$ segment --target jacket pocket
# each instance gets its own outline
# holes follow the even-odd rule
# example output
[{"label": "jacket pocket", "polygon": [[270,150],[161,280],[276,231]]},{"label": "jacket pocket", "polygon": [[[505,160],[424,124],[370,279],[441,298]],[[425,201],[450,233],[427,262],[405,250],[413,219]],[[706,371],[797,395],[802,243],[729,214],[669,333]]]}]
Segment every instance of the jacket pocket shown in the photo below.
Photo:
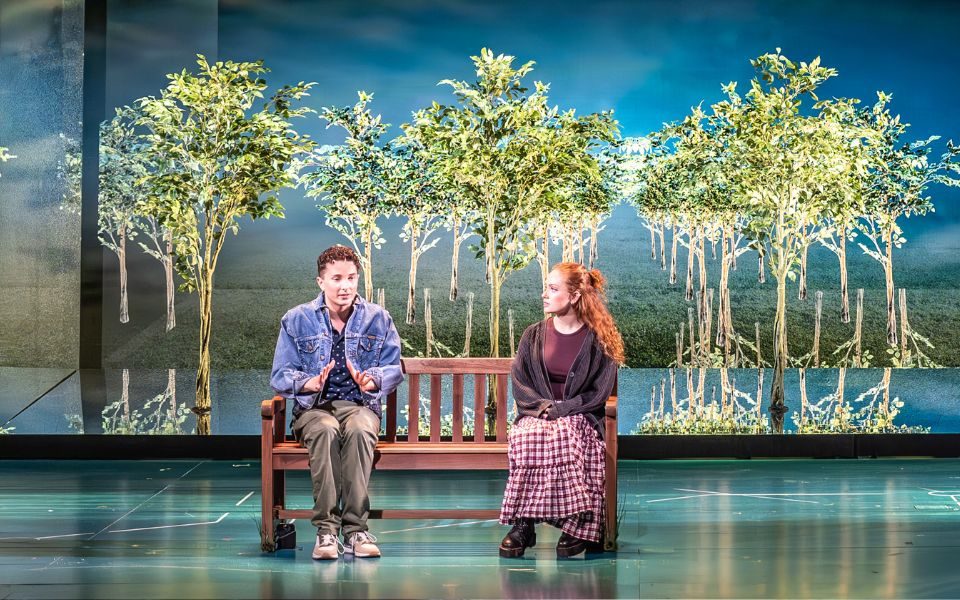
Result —
[{"label": "jacket pocket", "polygon": [[314,372],[318,370],[320,359],[320,336],[305,336],[296,339],[296,343],[299,357],[304,371],[309,372]]},{"label": "jacket pocket", "polygon": [[379,360],[384,341],[384,336],[368,335],[360,335],[358,341],[358,348],[359,360],[361,364],[361,369],[367,369],[375,366],[379,366]]}]

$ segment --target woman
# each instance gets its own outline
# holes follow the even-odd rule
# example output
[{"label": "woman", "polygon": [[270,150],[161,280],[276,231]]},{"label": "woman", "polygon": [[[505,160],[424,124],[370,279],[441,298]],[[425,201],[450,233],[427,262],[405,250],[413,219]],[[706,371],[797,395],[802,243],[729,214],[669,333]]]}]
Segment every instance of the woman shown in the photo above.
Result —
[{"label": "woman", "polygon": [[584,551],[590,542],[599,542],[603,523],[604,447],[603,439],[605,402],[612,391],[618,365],[624,363],[624,344],[605,303],[604,278],[598,270],[588,270],[578,263],[559,263],[548,276],[546,288],[542,295],[544,312],[554,315],[527,328],[521,338],[512,369],[513,392],[519,415],[510,433],[508,451],[510,472],[499,522],[513,526],[499,546],[502,557],[521,557],[526,548],[536,545],[535,522],[545,522],[563,530],[556,549],[558,557],[574,556]]}]

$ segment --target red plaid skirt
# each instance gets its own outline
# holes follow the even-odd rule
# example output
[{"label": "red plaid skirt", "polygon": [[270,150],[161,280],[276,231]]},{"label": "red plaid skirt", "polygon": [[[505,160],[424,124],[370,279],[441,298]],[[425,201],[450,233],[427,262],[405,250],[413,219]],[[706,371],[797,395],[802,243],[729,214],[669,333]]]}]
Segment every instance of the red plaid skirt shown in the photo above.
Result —
[{"label": "red plaid skirt", "polygon": [[530,518],[553,525],[578,538],[590,541],[599,541],[602,527],[605,461],[605,447],[597,432],[581,414],[550,421],[528,417],[521,418],[510,430],[508,454],[510,471],[501,511],[500,523],[510,525],[520,518]]}]

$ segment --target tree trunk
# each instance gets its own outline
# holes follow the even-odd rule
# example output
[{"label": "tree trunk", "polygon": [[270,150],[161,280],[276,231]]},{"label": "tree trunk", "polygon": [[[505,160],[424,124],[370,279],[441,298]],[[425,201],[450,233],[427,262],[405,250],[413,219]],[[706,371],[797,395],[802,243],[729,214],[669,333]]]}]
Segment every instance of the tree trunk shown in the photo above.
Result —
[{"label": "tree trunk", "polygon": [[[123,411],[125,425],[129,427],[131,424],[130,417],[131,413],[129,397],[129,369],[122,369],[122,391],[121,400]],[[129,433],[133,433],[133,431],[129,431]]]},{"label": "tree trunk", "polygon": [[[704,228],[700,227],[697,234],[698,240],[696,247],[697,251],[698,271],[699,296],[700,304],[698,307],[700,322],[706,324],[709,318],[710,314],[707,304],[707,282],[705,252],[705,245],[706,239]],[[708,352],[709,346],[710,330],[708,329],[703,339],[707,342],[703,346],[702,350],[705,356]]]},{"label": "tree trunk", "polygon": [[814,366],[818,368],[820,365],[820,348],[821,326],[822,315],[823,295],[822,291],[818,290],[815,295],[816,299],[815,316],[815,323],[813,347],[811,352]]},{"label": "tree trunk", "polygon": [[886,248],[886,258],[884,265],[886,288],[887,310],[887,342],[889,346],[897,346],[897,328],[896,315],[894,306],[894,294],[895,290],[894,286],[892,253],[893,247],[893,234],[892,227],[888,227],[884,229],[883,238]]},{"label": "tree trunk", "polygon": [[168,414],[172,423],[176,424],[177,411],[176,388],[176,369],[168,369],[168,380],[165,394],[169,400],[170,406]]},{"label": "tree trunk", "polygon": [[372,228],[368,228],[364,236],[364,256],[363,260],[364,266],[364,287],[365,285],[364,299],[368,299],[372,298],[373,291],[372,270],[373,232]]},{"label": "tree trunk", "polygon": [[762,393],[764,385],[764,368],[758,368],[757,391],[757,429],[756,433],[763,433],[762,420]]},{"label": "tree trunk", "polygon": [[598,234],[598,226],[595,218],[590,219],[590,231],[591,229],[589,252],[589,269],[593,270],[599,257],[598,242],[597,236]]},{"label": "tree trunk", "polygon": [[694,297],[693,286],[693,267],[696,250],[696,232],[694,228],[690,228],[688,238],[688,254],[686,280],[685,299],[690,302]]},{"label": "tree trunk", "polygon": [[671,411],[674,418],[676,418],[678,409],[676,386],[676,369],[670,369],[669,372],[670,383],[671,405]]},{"label": "tree trunk", "polygon": [[165,235],[167,254],[162,258],[162,263],[165,272],[167,313],[166,330],[168,332],[175,328],[176,324],[175,295],[175,290],[173,272],[173,257],[172,232],[167,231]]},{"label": "tree trunk", "polygon": [[737,271],[737,243],[735,239],[736,233],[736,228],[735,224],[731,227],[730,238],[731,267],[733,271]]},{"label": "tree trunk", "polygon": [[451,302],[456,300],[458,296],[458,272],[459,254],[461,241],[459,235],[459,227],[460,223],[458,218],[455,218],[453,224],[453,234],[454,238],[451,271],[451,277],[449,299]]},{"label": "tree trunk", "polygon": [[515,348],[514,325],[514,317],[512,309],[508,309],[507,313],[508,319],[508,334],[510,346],[510,355],[511,357],[515,356]]},{"label": "tree trunk", "polygon": [[801,397],[801,404],[800,423],[799,423],[801,430],[805,423],[806,417],[806,408],[808,403],[806,387],[805,368],[800,368],[799,373]]},{"label": "tree trunk", "polygon": [[500,300],[501,284],[499,275],[493,274],[493,280],[491,284],[490,335],[490,357],[499,357],[499,340],[500,330],[499,326],[500,308]]},{"label": "tree trunk", "polygon": [[882,410],[885,416],[889,416],[890,406],[890,390],[892,370],[890,367],[885,367],[882,381],[883,391],[883,399]]},{"label": "tree trunk", "polygon": [[766,282],[765,271],[764,256],[762,252],[759,252],[758,257],[758,282],[762,284]]},{"label": "tree trunk", "polygon": [[500,305],[500,278],[497,272],[496,238],[495,231],[495,216],[492,210],[488,210],[487,220],[486,261],[487,272],[486,276],[490,286],[491,300],[489,318],[489,329],[490,357],[499,357],[499,327]]},{"label": "tree trunk", "polygon": [[660,250],[661,270],[666,271],[666,267],[665,234],[665,225],[661,222],[659,225],[658,229],[660,241]]},{"label": "tree trunk", "polygon": [[809,245],[804,244],[801,254],[800,271],[799,279],[798,300],[805,301],[807,297],[807,275],[808,253]]},{"label": "tree trunk", "polygon": [[758,320],[755,324],[755,331],[756,353],[756,364],[758,368],[762,366],[761,346],[760,329],[760,324]]},{"label": "tree trunk", "polygon": [[546,283],[550,268],[549,259],[549,245],[550,241],[549,234],[549,225],[543,226],[543,228],[539,236],[542,241],[543,245],[542,251],[538,253],[538,261],[541,271],[542,285],[542,289],[546,290]]},{"label": "tree trunk", "polygon": [[406,312],[406,324],[410,325],[416,323],[416,290],[417,270],[419,254],[418,251],[419,233],[418,228],[411,225],[410,230],[410,267],[408,279],[408,292]]},{"label": "tree trunk", "polygon": [[463,354],[466,358],[470,356],[470,350],[472,327],[472,322],[474,302],[474,293],[469,291],[467,298],[467,310],[465,328],[465,337]]},{"label": "tree trunk", "polygon": [[906,298],[906,291],[903,287],[899,289],[898,297],[900,312],[900,352],[900,367],[905,367],[912,366],[912,361],[907,343],[908,335],[908,328]]},{"label": "tree trunk", "polygon": [[719,290],[717,326],[717,333],[715,342],[718,347],[723,347],[724,367],[728,366],[729,352],[729,341],[726,322],[726,303],[727,301],[725,291],[727,286],[729,274],[729,265],[726,240],[727,238],[727,228],[724,224],[721,234],[721,272]]},{"label": "tree trunk", "polygon": [[846,228],[844,227],[840,238],[839,245],[840,279],[841,305],[841,323],[850,323],[847,264],[846,245]]},{"label": "tree trunk", "polygon": [[424,316],[426,336],[425,343],[425,357],[430,358],[434,344],[432,326],[432,311],[430,293],[430,289],[425,287],[424,294]]},{"label": "tree trunk", "polygon": [[665,378],[661,377],[660,386],[660,394],[658,414],[660,420],[662,420],[664,416],[665,390],[666,381]]},{"label": "tree trunk", "polygon": [[676,226],[672,224],[672,241],[670,265],[670,269],[669,282],[671,285],[675,285],[677,281],[677,251],[678,243]]},{"label": "tree trunk", "polygon": [[729,374],[727,368],[720,368],[721,386],[721,400],[719,410],[719,414],[721,417],[726,414],[728,403],[727,399],[729,386]]},{"label": "tree trunk", "polygon": [[781,269],[777,276],[777,306],[774,327],[774,375],[772,385],[770,407],[772,430],[777,433],[783,433],[784,415],[787,410],[784,402],[785,398],[784,379],[788,356],[786,309],[786,269]]},{"label": "tree trunk", "polygon": [[126,253],[126,226],[121,226],[119,230],[119,249],[117,253],[119,262],[120,286],[120,322],[125,324],[129,322],[127,282]]},{"label": "tree trunk", "polygon": [[198,434],[204,435],[209,433],[209,419],[206,424],[207,432],[202,431],[200,418],[211,411],[211,402],[210,387],[211,383],[210,374],[211,364],[210,347],[212,336],[212,308],[213,274],[209,269],[208,263],[202,266],[198,292],[200,303],[200,348],[196,384],[196,404],[192,411],[198,414]]},{"label": "tree trunk", "polygon": [[853,366],[856,368],[862,368],[862,335],[863,313],[863,309],[864,289],[860,287],[857,292],[856,317],[854,339],[855,337],[855,348]]}]

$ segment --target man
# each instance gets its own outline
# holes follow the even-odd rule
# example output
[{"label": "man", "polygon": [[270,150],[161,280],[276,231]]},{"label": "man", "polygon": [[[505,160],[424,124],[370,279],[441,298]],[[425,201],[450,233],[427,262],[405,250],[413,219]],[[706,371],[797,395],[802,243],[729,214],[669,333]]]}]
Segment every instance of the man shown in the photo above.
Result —
[{"label": "man", "polygon": [[319,296],[311,302],[294,307],[282,317],[270,383],[278,394],[294,400],[292,428],[295,436],[307,448],[315,502],[312,523],[319,530],[312,557],[319,560],[339,558],[339,533],[343,533],[343,552],[360,557],[381,556],[375,540],[366,530],[369,511],[368,484],[380,426],[381,400],[398,387],[403,377],[400,365],[400,339],[391,317],[383,307],[365,301],[357,295],[360,261],[354,250],[338,245],[325,250],[317,259]]}]

